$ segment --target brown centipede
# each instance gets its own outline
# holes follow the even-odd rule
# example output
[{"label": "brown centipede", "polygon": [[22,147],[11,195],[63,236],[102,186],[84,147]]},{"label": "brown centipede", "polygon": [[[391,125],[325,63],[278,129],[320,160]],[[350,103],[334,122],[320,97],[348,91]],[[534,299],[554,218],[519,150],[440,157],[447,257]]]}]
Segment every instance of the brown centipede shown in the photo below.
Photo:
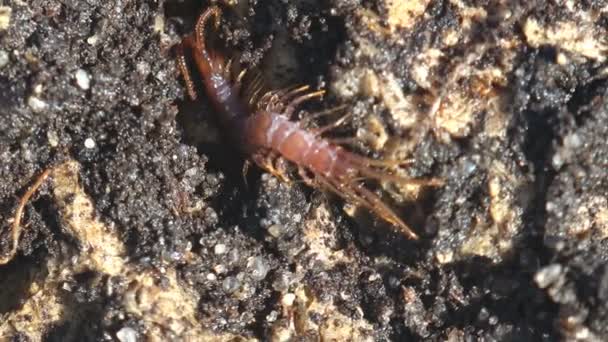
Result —
[{"label": "brown centipede", "polygon": [[282,179],[288,179],[285,161],[289,162],[297,167],[300,177],[311,187],[327,190],[354,204],[365,207],[381,218],[398,227],[411,239],[418,239],[417,234],[387,205],[372,191],[366,187],[364,180],[390,181],[405,184],[436,186],[442,184],[441,180],[404,178],[387,172],[384,168],[399,165],[404,161],[378,160],[359,155],[331,142],[321,135],[341,125],[348,115],[342,117],[327,125],[311,129],[304,126],[303,122],[293,119],[299,105],[308,100],[323,97],[324,90],[311,91],[309,86],[301,86],[261,93],[261,78],[258,73],[249,83],[247,87],[242,87],[247,69],[233,73],[232,60],[226,60],[221,54],[207,49],[205,29],[211,18],[215,29],[219,29],[221,12],[219,7],[214,6],[207,9],[198,19],[193,33],[184,38],[177,48],[177,65],[183,76],[188,94],[194,101],[197,97],[194,84],[186,62],[185,49],[191,50],[193,60],[201,76],[207,96],[217,112],[221,128],[230,134],[231,139],[243,153],[263,169]]}]

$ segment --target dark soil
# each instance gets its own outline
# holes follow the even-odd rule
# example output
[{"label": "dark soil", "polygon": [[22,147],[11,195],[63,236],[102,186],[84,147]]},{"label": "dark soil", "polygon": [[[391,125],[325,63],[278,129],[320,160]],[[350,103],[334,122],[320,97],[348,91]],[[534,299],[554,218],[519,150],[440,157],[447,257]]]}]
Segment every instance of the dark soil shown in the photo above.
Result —
[{"label": "dark soil", "polygon": [[[221,2],[225,15],[214,45],[226,54],[235,54],[245,66],[258,67],[273,87],[304,83],[329,90],[327,98],[304,109],[347,103],[355,113],[342,135],[365,131],[368,115],[377,117],[390,136],[408,145],[416,161],[407,171],[413,177],[431,176],[445,179],[445,186],[425,190],[415,199],[403,189],[385,197],[423,238],[413,242],[391,227],[360,210],[353,217],[343,201],[297,181],[287,184],[254,168],[244,182],[241,170],[245,159],[216,126],[215,114],[204,94],[198,102],[189,101],[174,62],[175,46],[209,4],[196,1],[35,1],[10,1],[10,26],[0,32],[0,57],[9,59],[0,69],[0,251],[6,255],[11,245],[10,226],[19,198],[40,171],[71,159],[79,163],[81,184],[94,203],[96,216],[125,242],[128,263],[136,269],[158,272],[175,268],[180,284],[197,294],[197,324],[215,334],[229,333],[246,338],[279,340],[277,331],[291,331],[290,339],[304,340],[328,339],[320,327],[339,313],[355,326],[364,321],[371,330],[352,335],[378,340],[507,341],[604,340],[608,333],[608,76],[607,49],[594,57],[555,43],[533,44],[525,28],[531,17],[547,28],[572,20],[573,13],[592,13],[588,27],[605,49],[608,14],[606,1],[582,1],[569,11],[551,1],[503,5],[490,1],[429,1],[413,26],[377,32],[366,16],[379,18],[379,27],[388,27],[391,6],[383,1],[253,1],[235,6]],[[44,262],[76,254],[87,241],[75,241],[64,225],[48,185],[44,185],[25,208],[24,230],[15,259],[0,267],[3,289],[0,298],[0,316],[9,321],[31,295],[28,283],[44,272]],[[91,315],[70,324],[85,324],[76,336],[63,334],[72,329],[49,321],[41,335],[45,341],[117,340],[128,326],[142,338],[150,333],[142,318],[130,313],[114,293],[106,292],[102,274],[76,274],[72,292],[63,296],[65,310],[95,302]],[[425,117],[436,98],[470,86],[467,72],[495,68],[504,74],[504,83],[487,82],[488,95],[473,95],[482,105],[470,118],[467,133],[457,134]],[[360,69],[395,78],[401,92],[416,99],[419,124],[402,126],[395,111],[379,99],[356,92],[348,97],[336,80]],[[333,308],[294,318],[285,309],[285,296],[302,288],[315,303]],[[414,75],[420,55],[431,48],[443,52],[429,75],[431,88],[423,86]],[[502,134],[491,134],[489,98],[498,99]],[[0,325],[0,338],[17,341],[36,340],[29,333]],[[456,4],[485,9],[487,16],[470,17]],[[362,140],[352,148],[375,157],[381,153]],[[461,83],[448,81],[461,64],[466,66]],[[291,330],[283,326],[291,319],[309,328]],[[458,40],[449,46],[443,38],[453,30]],[[180,341],[179,332],[162,336]],[[518,42],[505,49],[503,41]]]}]

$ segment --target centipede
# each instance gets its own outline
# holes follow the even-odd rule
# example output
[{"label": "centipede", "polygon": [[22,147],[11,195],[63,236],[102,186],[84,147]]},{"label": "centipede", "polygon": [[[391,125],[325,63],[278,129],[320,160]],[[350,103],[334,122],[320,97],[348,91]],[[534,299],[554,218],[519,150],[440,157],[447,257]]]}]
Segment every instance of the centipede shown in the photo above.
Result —
[{"label": "centipede", "polygon": [[209,24],[216,32],[220,27],[222,11],[218,6],[211,6],[199,16],[192,33],[184,37],[176,47],[177,66],[183,78],[188,96],[195,101],[199,97],[189,64],[193,63],[200,76],[205,95],[216,113],[218,124],[229,140],[250,161],[281,180],[288,181],[293,177],[291,170],[295,170],[303,182],[312,188],[330,192],[354,205],[366,208],[380,218],[399,229],[410,239],[417,240],[418,236],[403,219],[371,189],[366,181],[383,181],[424,186],[439,186],[444,182],[437,178],[409,178],[400,176],[388,170],[406,163],[402,160],[376,159],[359,154],[325,137],[327,133],[342,125],[350,114],[345,114],[327,124],[313,127],[309,123],[312,118],[342,110],[345,106],[314,113],[302,119],[297,119],[298,110],[304,102],[323,98],[325,90],[313,90],[306,84],[275,90],[264,90],[262,75],[258,70],[236,67],[237,63],[216,50],[207,47],[207,33]]}]

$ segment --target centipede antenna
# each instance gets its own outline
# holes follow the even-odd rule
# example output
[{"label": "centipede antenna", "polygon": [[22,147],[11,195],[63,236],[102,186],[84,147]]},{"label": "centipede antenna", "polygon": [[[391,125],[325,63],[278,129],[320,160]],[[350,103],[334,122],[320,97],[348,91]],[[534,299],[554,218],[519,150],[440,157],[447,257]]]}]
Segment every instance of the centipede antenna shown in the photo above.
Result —
[{"label": "centipede antenna", "polygon": [[214,28],[217,30],[220,24],[221,10],[218,6],[212,6],[203,13],[199,18],[195,27],[196,36],[196,40],[202,54],[205,56],[207,55],[206,45],[205,38],[205,27],[210,17],[213,16],[215,21],[214,22]]},{"label": "centipede antenna", "polygon": [[194,82],[193,81],[189,70],[186,61],[184,51],[184,43],[190,38],[188,41],[192,41],[191,40],[191,37],[188,37],[182,43],[177,46],[177,55],[176,60],[178,68],[184,80],[189,97],[193,100],[196,100],[198,96],[195,90]]}]

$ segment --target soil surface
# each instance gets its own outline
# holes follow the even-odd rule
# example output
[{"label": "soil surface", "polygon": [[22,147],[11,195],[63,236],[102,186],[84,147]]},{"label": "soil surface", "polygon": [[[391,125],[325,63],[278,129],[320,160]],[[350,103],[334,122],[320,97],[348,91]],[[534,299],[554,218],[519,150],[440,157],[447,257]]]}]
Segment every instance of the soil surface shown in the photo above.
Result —
[{"label": "soil surface", "polygon": [[[288,183],[254,167],[243,177],[246,158],[217,123],[217,115],[196,78],[199,99],[191,102],[175,64],[176,46],[193,29],[198,15],[212,4],[205,1],[85,1],[11,0],[0,8],[0,318],[0,341],[201,341],[206,340],[349,341],[605,341],[608,334],[608,1],[351,0],[263,1],[218,1],[223,13],[220,29],[206,28],[212,48],[262,75],[269,90],[305,83],[327,94],[302,106],[300,116],[342,104],[352,116],[327,137],[346,141],[344,147],[371,158],[415,160],[389,171],[402,177],[442,179],[443,186],[429,187],[383,182],[368,185],[422,237],[416,242],[364,209],[299,181],[296,170]],[[330,122],[331,117],[322,117],[313,126]]]}]

